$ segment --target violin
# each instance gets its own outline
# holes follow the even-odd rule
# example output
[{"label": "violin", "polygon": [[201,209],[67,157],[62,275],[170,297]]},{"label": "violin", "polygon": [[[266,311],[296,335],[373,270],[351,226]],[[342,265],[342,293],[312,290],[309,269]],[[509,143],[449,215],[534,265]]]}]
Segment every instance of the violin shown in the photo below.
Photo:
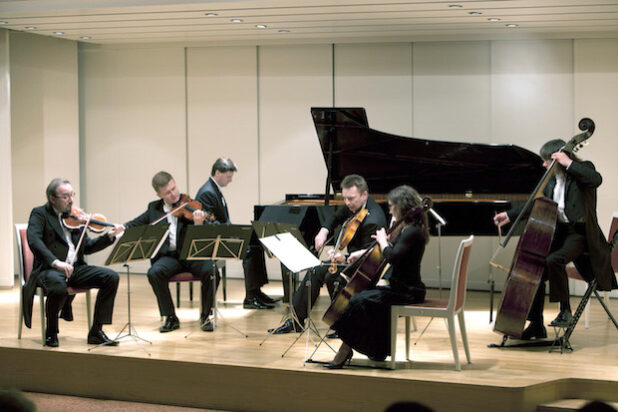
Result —
[{"label": "violin", "polygon": [[[191,197],[185,194],[182,194],[180,200],[177,202],[172,210],[158,219],[151,223],[151,225],[155,225],[162,220],[167,218],[167,216],[172,215],[178,217],[183,217],[189,220],[193,220],[193,213],[197,210],[202,210],[202,205],[199,201],[191,199]],[[216,221],[216,217],[208,212],[204,211],[205,215],[205,220],[212,222]]]},{"label": "violin", "polygon": [[351,241],[365,218],[369,213],[368,209],[363,208],[344,223],[338,239],[334,249],[335,253],[333,255],[329,269],[328,268],[329,273],[334,274],[337,272],[337,265],[335,257],[337,250],[343,250]]},{"label": "violin", "polygon": [[70,213],[63,214],[62,221],[65,227],[70,230],[77,230],[83,227],[86,227],[90,230],[96,233],[99,233],[105,230],[105,227],[114,227],[114,224],[108,222],[105,216],[97,213],[89,214],[78,208],[72,208]]}]

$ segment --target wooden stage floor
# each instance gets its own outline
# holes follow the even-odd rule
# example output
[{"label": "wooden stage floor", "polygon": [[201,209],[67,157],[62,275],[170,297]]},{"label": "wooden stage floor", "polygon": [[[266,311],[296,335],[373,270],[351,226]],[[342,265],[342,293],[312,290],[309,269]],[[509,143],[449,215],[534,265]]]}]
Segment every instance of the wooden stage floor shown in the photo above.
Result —
[{"label": "wooden stage floor", "polygon": [[[11,386],[30,391],[239,411],[292,411],[300,409],[378,411],[395,401],[412,400],[424,403],[438,411],[534,411],[539,404],[565,398],[597,399],[618,402],[618,333],[597,301],[592,303],[589,329],[585,329],[582,318],[571,339],[574,352],[549,354],[547,348],[490,349],[486,345],[502,341],[488,322],[488,293],[468,292],[466,316],[472,363],[467,365],[461,344],[462,372],[455,371],[447,330],[443,320],[434,320],[411,351],[411,361],[405,361],[403,319],[399,321],[398,369],[394,371],[365,367],[370,361],[356,353],[353,366],[339,371],[328,371],[320,365],[304,363],[315,347],[303,336],[283,358],[282,354],[298,334],[271,336],[262,344],[268,328],[277,326],[286,308],[281,304],[273,310],[244,310],[241,303],[244,293],[243,280],[228,280],[228,302],[218,304],[224,319],[213,334],[198,330],[198,300],[189,302],[187,284],[182,285],[181,308],[176,310],[182,324],[179,330],[164,335],[157,331],[161,323],[153,294],[145,276],[132,274],[132,321],[138,335],[153,343],[141,345],[126,337],[118,347],[93,348],[85,343],[87,331],[84,296],[78,296],[74,303],[75,322],[60,321],[60,347],[53,349],[41,346],[38,304],[35,300],[32,330],[24,327],[22,339],[17,340],[18,288],[0,291],[0,364],[0,386]],[[110,337],[116,336],[127,320],[126,276],[122,275],[116,303],[113,324],[104,328]],[[319,320],[327,305],[327,297],[323,295],[312,313],[323,334],[327,328]],[[329,361],[334,353],[323,343],[312,359]],[[271,282],[264,290],[271,295],[282,295],[281,282]],[[547,319],[556,314],[555,304],[548,304]],[[429,320],[418,318],[419,332]],[[248,339],[238,333],[232,326],[248,333]],[[340,341],[327,340],[336,350]],[[438,296],[438,290],[430,290],[430,296]],[[572,305],[580,299],[572,296]],[[413,334],[413,342],[419,335],[418,331]],[[618,307],[614,299],[610,306]]]}]

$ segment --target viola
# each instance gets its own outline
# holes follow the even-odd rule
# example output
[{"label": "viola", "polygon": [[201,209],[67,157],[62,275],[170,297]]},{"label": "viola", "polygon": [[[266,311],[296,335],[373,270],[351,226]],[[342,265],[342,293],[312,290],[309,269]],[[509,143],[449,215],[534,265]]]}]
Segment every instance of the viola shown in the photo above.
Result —
[{"label": "viola", "polygon": [[337,250],[343,250],[351,241],[365,218],[369,213],[368,209],[363,208],[344,223],[335,246],[333,255],[329,269],[328,268],[329,273],[333,274],[337,272],[337,265],[335,257]]},{"label": "viola", "polygon": [[[354,295],[370,287],[375,286],[380,279],[386,265],[380,246],[374,241],[359,259],[359,264],[345,287],[341,289],[332,301],[330,306],[323,316],[322,320],[331,327],[341,315]],[[424,198],[421,206],[411,209],[399,220],[392,226],[388,233],[389,237],[396,231],[399,225],[417,215],[430,209],[432,205],[432,201],[428,198]]]},{"label": "viola", "polygon": [[114,227],[114,224],[109,223],[104,215],[97,213],[89,214],[78,208],[72,208],[70,213],[63,214],[62,221],[65,227],[70,230],[77,230],[86,227],[90,230],[96,233],[99,233],[105,230],[105,227]]},{"label": "viola", "polygon": [[[154,225],[171,215],[178,217],[183,217],[189,220],[193,220],[193,213],[197,210],[202,210],[202,205],[199,201],[191,199],[191,197],[185,194],[182,194],[180,200],[177,202],[172,210],[150,224]],[[215,216],[205,211],[204,212],[206,217],[205,220],[212,222],[216,221]]]}]

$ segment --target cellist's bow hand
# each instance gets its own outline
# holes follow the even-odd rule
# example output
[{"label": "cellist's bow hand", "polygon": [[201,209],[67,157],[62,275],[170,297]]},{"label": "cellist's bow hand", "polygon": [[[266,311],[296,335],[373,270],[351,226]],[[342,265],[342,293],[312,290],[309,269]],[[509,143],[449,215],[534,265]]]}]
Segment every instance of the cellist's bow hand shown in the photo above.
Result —
[{"label": "cellist's bow hand", "polygon": [[324,228],[321,228],[317,235],[316,235],[314,240],[314,244],[316,251],[320,251],[323,247],[326,241],[328,234],[328,229]]},{"label": "cellist's bow hand", "polygon": [[366,250],[362,249],[364,250],[359,250],[354,252],[349,255],[347,261],[348,263],[352,263],[357,260],[362,256],[365,254]]},{"label": "cellist's bow hand", "polygon": [[340,252],[333,249],[329,249],[331,250],[328,250],[328,254],[329,260],[333,260],[339,263],[341,263],[345,262],[345,256]]},{"label": "cellist's bow hand", "polygon": [[497,214],[496,214],[493,219],[494,223],[499,227],[501,227],[505,225],[506,224],[510,223],[510,220],[506,212],[502,212]]}]

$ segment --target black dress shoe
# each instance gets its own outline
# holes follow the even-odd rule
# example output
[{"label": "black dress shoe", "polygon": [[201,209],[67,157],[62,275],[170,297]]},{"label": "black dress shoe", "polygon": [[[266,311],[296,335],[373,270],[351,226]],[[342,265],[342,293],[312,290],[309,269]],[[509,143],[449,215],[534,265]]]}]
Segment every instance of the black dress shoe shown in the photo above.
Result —
[{"label": "black dress shoe", "polygon": [[551,322],[550,322],[549,326],[556,327],[568,327],[572,320],[572,315],[570,311],[564,310],[562,310],[555,319]]},{"label": "black dress shoe", "polygon": [[339,336],[337,331],[335,331],[326,335],[326,338],[333,339],[339,339]]},{"label": "black dress shoe", "polygon": [[202,331],[209,332],[213,332],[214,330],[214,325],[207,316],[203,315],[202,315],[200,319],[200,327]]},{"label": "black dress shoe", "polygon": [[179,328],[180,327],[178,318],[174,315],[171,315],[166,318],[164,325],[162,325],[158,330],[162,333],[170,332]]},{"label": "black dress shoe", "polygon": [[87,340],[88,344],[102,345],[111,346],[116,346],[120,343],[118,341],[112,340],[101,330],[91,330],[88,335]]},{"label": "black dress shoe", "polygon": [[275,303],[282,299],[274,299],[270,297],[264,293],[260,290],[257,295],[261,302],[272,305],[275,305]]},{"label": "black dress shoe", "polygon": [[534,338],[542,339],[547,338],[547,333],[546,329],[541,322],[531,322],[527,328],[523,331],[521,336],[521,340],[530,340]]},{"label": "black dress shoe", "polygon": [[54,347],[58,347],[59,345],[57,334],[46,334],[45,342],[45,346]]},{"label": "black dress shoe", "polygon": [[273,309],[275,305],[267,304],[259,299],[259,297],[255,296],[253,297],[248,297],[244,299],[243,304],[243,308],[246,309]]},{"label": "black dress shoe", "polygon": [[351,360],[353,355],[353,351],[351,349],[350,351],[343,360],[343,361],[335,363],[334,361],[323,364],[324,367],[328,369],[342,369],[344,365],[344,364],[348,363],[349,364]]},{"label": "black dress shoe", "polygon": [[299,332],[303,329],[299,326],[294,324],[296,323],[291,319],[288,319],[284,324],[275,329],[269,329],[268,332],[274,334],[285,334],[293,332]]}]

